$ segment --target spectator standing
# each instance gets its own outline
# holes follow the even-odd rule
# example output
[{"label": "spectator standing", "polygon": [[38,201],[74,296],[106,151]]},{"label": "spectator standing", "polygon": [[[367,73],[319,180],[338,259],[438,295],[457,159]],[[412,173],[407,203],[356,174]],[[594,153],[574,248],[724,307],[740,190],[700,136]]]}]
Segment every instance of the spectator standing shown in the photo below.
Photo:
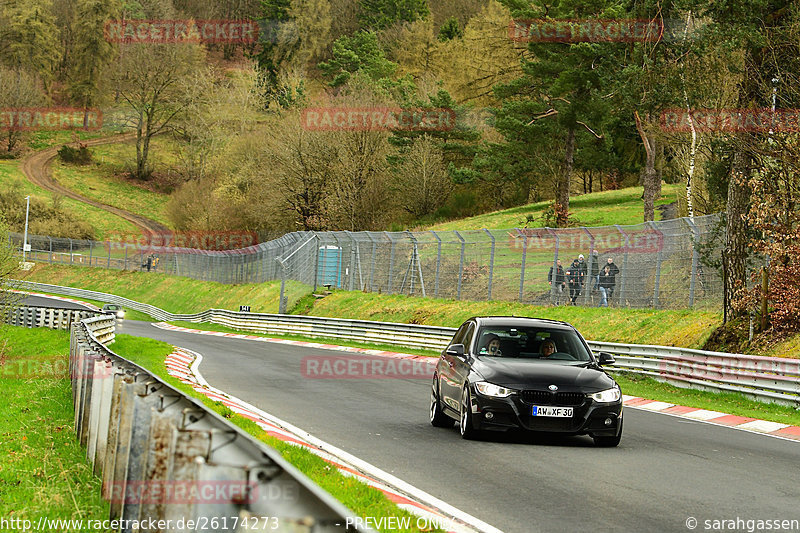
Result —
[{"label": "spectator standing", "polygon": [[572,264],[565,273],[569,287],[569,296],[571,305],[576,305],[576,299],[580,296],[582,287],[584,280],[584,272],[581,268],[579,260],[575,259]]},{"label": "spectator standing", "polygon": [[607,258],[607,262],[606,266],[608,266],[610,275],[614,278],[608,295],[608,299],[612,298],[615,287],[616,281],[616,276],[620,274],[620,270],[614,262],[612,257]]},{"label": "spectator standing", "polygon": [[593,285],[592,288],[592,292],[597,292],[599,288],[599,278],[600,266],[598,252],[595,248],[592,252],[591,276]]},{"label": "spectator standing", "polygon": [[615,277],[611,272],[610,266],[605,264],[599,275],[599,289],[601,297],[598,307],[608,307],[608,303],[609,293],[614,291],[613,290],[615,282]]},{"label": "spectator standing", "polygon": [[555,277],[553,275],[554,268],[551,265],[548,275],[548,281],[552,288],[554,281],[557,287],[556,292],[556,305],[559,305],[563,293],[566,286],[565,279],[565,273],[560,259],[558,259]]}]

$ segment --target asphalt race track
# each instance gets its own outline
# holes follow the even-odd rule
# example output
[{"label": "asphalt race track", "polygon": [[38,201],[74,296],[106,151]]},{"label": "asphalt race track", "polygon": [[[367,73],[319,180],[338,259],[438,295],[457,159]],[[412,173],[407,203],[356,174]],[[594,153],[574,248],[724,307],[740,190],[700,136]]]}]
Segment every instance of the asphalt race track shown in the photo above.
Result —
[{"label": "asphalt race track", "polygon": [[44,307],[64,309],[89,310],[93,310],[81,304],[61,300],[53,298],[49,298],[40,296],[27,295],[22,300],[21,305],[40,307]]},{"label": "asphalt race track", "polygon": [[596,449],[589,437],[539,438],[501,435],[479,441],[462,441],[456,429],[434,429],[428,422],[429,380],[416,379],[347,380],[303,378],[299,362],[304,356],[336,354],[326,350],[159,330],[148,323],[126,320],[117,332],[158,339],[199,352],[205,357],[199,370],[210,383],[390,473],[506,532],[561,531],[687,531],[686,522],[691,516],[700,521],[697,530],[703,531],[705,519],[752,520],[800,519],[800,443],[629,408],[625,412],[625,430],[620,448]]}]

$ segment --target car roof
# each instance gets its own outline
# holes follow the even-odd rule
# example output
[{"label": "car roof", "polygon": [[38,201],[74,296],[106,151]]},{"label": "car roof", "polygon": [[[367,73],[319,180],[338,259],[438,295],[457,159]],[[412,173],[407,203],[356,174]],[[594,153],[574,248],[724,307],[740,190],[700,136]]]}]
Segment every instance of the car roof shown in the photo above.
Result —
[{"label": "car roof", "polygon": [[529,327],[547,327],[566,330],[572,330],[576,329],[571,324],[561,321],[532,317],[508,316],[475,316],[469,320],[475,320],[478,325],[483,326],[506,326]]}]

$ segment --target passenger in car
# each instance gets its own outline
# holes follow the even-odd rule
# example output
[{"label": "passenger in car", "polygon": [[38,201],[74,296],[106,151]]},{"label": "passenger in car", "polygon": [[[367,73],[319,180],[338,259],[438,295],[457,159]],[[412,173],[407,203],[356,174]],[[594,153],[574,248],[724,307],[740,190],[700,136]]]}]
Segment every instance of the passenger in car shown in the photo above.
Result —
[{"label": "passenger in car", "polygon": [[500,347],[500,339],[496,334],[491,334],[485,337],[485,344],[483,349],[481,350],[481,354],[487,354],[493,356],[501,356],[502,354]]}]

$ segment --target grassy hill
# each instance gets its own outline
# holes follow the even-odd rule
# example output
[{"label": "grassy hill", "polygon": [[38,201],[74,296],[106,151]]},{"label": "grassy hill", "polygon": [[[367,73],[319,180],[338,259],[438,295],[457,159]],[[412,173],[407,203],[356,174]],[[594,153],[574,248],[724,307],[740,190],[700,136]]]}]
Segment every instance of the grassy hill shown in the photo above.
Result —
[{"label": "grassy hill", "polygon": [[[618,224],[623,225],[640,224],[643,220],[642,187],[632,187],[623,189],[591,193],[582,195],[572,196],[570,200],[570,211],[579,224],[585,226],[598,226]],[[468,218],[439,223],[427,228],[434,230],[503,229],[523,227],[545,227],[542,216],[553,201],[548,200],[540,202],[488,213]],[[683,192],[683,186],[679,184],[664,184],[662,188],[662,197],[656,202],[656,206],[668,204],[676,201]],[[660,220],[660,212],[656,209],[656,220]],[[533,222],[527,223],[528,216],[533,216]]]}]

